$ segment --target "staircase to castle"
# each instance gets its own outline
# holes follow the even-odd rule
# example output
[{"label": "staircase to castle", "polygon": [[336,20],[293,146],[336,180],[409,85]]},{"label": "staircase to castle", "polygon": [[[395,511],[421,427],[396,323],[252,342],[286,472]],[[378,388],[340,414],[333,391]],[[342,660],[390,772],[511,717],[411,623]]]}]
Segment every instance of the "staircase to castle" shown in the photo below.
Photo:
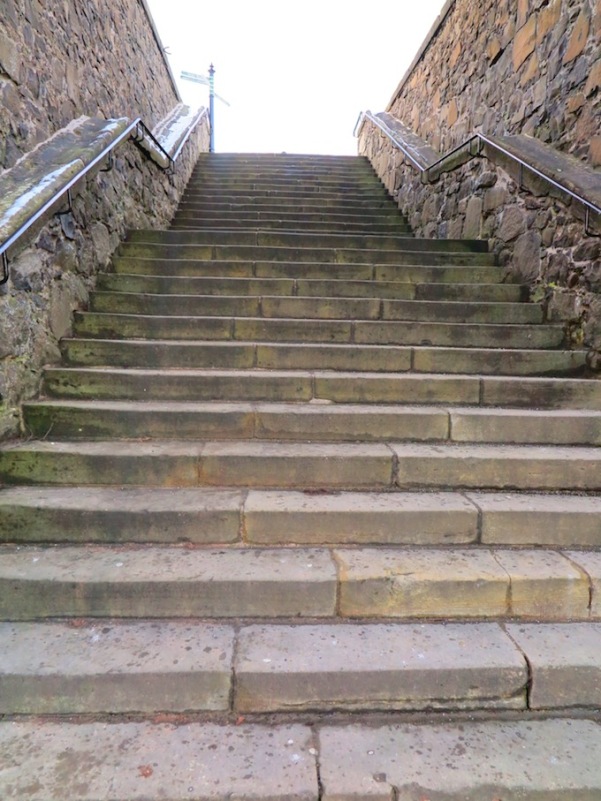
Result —
[{"label": "staircase to castle", "polygon": [[62,342],[63,362],[45,370],[42,398],[22,408],[27,437],[0,450],[0,797],[5,801],[193,801],[226,799],[356,801],[599,801],[601,790],[601,383],[587,377],[584,353],[567,347],[562,326],[546,322],[524,287],[508,283],[483,242],[415,239],[366,161],[355,157],[202,155],[169,231],[133,231],[114,257],[112,272],[101,276],[88,311],[76,314],[73,336]]}]

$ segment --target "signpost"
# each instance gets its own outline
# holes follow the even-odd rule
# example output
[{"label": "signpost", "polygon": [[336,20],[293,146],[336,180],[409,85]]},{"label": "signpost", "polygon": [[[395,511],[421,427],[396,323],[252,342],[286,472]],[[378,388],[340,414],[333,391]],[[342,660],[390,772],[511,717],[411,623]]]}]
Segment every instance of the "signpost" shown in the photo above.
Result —
[{"label": "signpost", "polygon": [[180,76],[183,79],[191,82],[209,86],[209,109],[210,131],[210,137],[209,152],[214,152],[214,98],[216,97],[228,106],[230,105],[225,99],[215,93],[214,88],[214,79],[215,69],[212,63],[209,68],[208,76],[185,71],[181,71]]}]

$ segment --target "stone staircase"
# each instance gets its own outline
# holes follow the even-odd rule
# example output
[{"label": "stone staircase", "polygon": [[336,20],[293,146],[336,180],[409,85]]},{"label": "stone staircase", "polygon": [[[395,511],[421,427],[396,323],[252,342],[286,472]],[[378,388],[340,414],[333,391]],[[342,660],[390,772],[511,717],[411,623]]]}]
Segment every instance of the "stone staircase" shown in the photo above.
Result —
[{"label": "stone staircase", "polygon": [[46,369],[43,397],[22,409],[28,437],[0,451],[0,716],[0,797],[5,801],[166,801],[234,799],[357,801],[598,801],[601,796],[601,384],[585,377],[585,354],[565,348],[562,328],[545,322],[523,287],[506,283],[483,242],[416,240],[365,160],[342,157],[202,155],[170,231],[134,231],[113,259],[114,272],[101,276],[89,311],[76,315],[74,337],[63,341],[63,365]]}]

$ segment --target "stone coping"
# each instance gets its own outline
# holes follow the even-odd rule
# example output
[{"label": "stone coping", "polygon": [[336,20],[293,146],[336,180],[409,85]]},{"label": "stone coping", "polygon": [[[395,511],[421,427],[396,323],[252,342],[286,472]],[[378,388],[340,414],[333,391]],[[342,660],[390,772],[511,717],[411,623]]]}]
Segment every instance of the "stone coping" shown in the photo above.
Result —
[{"label": "stone coping", "polygon": [[[188,136],[190,131],[195,127],[208,112],[206,108],[193,109],[183,104],[178,104],[167,116],[156,125],[152,133],[155,139],[160,143],[162,150],[158,148],[152,138],[147,136],[138,144],[145,149],[152,160],[165,170],[177,156],[180,148]],[[164,151],[168,154],[167,158]]]},{"label": "stone coping", "polygon": [[[4,172],[0,178],[0,245],[6,242],[29,220],[44,207],[109,146],[118,140],[132,123],[128,118],[104,119],[81,116],[20,159],[13,168]],[[139,143],[146,151],[152,160],[164,169],[168,168],[179,149],[191,131],[207,112],[202,108],[194,111],[180,103],[155,127],[153,135],[161,147],[150,137],[146,135]]]},{"label": "stone coping", "polygon": [[[441,159],[441,155],[387,111],[374,115],[367,111],[361,124],[367,119],[380,128],[386,136],[405,151],[423,175],[424,181],[431,182],[437,179],[441,173],[456,168],[475,155],[483,155],[493,162],[506,166],[507,158],[497,148],[501,148],[527,165],[524,177],[524,188],[530,188],[528,183],[539,184],[546,179],[561,184],[561,189],[548,184],[553,193],[570,202],[569,192],[575,193],[597,209],[601,209],[601,173],[594,171],[575,158],[527,135],[486,136],[492,146],[485,143],[479,152],[468,150],[469,138],[464,143],[450,152],[447,164],[438,165],[433,175],[428,174],[429,168]],[[527,181],[528,165],[542,174],[543,178],[535,177],[533,182]]]},{"label": "stone coping", "polygon": [[4,242],[38,211],[79,172],[90,163],[113,141],[125,130],[129,123],[128,118],[104,119],[80,117],[21,158],[14,166],[0,176],[0,242]]}]

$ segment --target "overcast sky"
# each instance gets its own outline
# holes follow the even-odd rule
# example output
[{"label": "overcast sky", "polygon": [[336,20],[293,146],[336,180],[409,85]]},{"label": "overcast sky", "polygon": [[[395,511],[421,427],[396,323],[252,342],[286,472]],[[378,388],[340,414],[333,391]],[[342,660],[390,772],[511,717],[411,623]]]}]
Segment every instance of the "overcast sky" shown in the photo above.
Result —
[{"label": "overcast sky", "polygon": [[[375,112],[383,110],[442,7],[445,0],[377,0],[371,3],[367,0],[219,0],[147,0],[177,79],[181,70],[206,74],[211,61],[215,66],[215,90],[231,104],[230,108],[216,100],[215,144],[217,152],[271,152],[356,154],[356,141],[352,134],[359,111],[369,109]],[[180,90],[186,103],[207,104],[207,89],[180,81]]]}]

